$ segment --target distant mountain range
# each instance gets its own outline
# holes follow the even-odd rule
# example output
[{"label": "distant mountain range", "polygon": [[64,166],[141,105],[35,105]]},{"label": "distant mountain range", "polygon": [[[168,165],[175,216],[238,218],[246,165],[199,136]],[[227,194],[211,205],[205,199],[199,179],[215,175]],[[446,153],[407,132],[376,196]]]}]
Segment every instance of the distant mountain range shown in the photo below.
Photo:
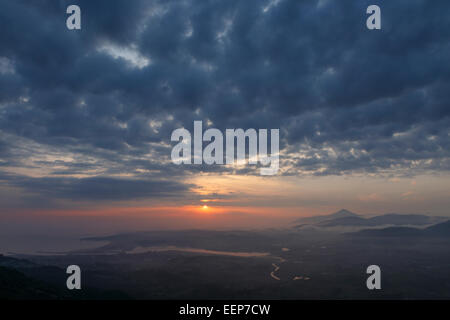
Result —
[{"label": "distant mountain range", "polygon": [[412,236],[417,237],[450,237],[450,220],[445,222],[436,224],[432,226],[423,229],[407,227],[390,227],[382,229],[366,229],[353,233],[353,235],[369,236],[382,237],[408,237]]},{"label": "distant mountain range", "polygon": [[42,266],[27,260],[14,258],[0,254],[0,300],[55,300],[66,299],[70,300],[85,299],[129,299],[129,297],[121,292],[117,291],[107,291],[90,288],[84,288],[78,292],[78,290],[70,291],[65,287],[67,275],[64,269],[52,266]]},{"label": "distant mountain range", "polygon": [[329,215],[301,218],[294,221],[297,225],[295,227],[300,228],[308,225],[318,227],[366,227],[395,226],[427,226],[448,220],[450,218],[440,217],[436,217],[419,214],[398,214],[392,213],[366,218],[362,216],[345,209],[339,211]]},{"label": "distant mountain range", "polygon": [[305,224],[316,224],[336,219],[349,218],[353,218],[353,217],[357,218],[360,217],[360,216],[345,209],[343,209],[339,211],[328,215],[312,216],[310,217],[300,218],[294,221],[294,223]]}]

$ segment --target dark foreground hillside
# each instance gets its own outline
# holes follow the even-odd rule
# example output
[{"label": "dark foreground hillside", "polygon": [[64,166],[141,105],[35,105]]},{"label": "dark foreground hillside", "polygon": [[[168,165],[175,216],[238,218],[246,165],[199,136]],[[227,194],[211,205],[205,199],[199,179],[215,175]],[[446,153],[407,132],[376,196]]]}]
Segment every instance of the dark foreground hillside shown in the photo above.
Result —
[{"label": "dark foreground hillside", "polygon": [[[128,296],[120,292],[100,290],[89,288],[79,291],[70,291],[65,286],[66,275],[63,269],[55,267],[42,266],[23,259],[17,259],[0,255],[0,300],[63,300],[86,299],[128,299]],[[3,266],[8,264],[8,267]]]},{"label": "dark foreground hillside", "polygon": [[0,267],[0,299],[49,299],[68,298],[70,295],[64,294],[54,287],[50,285],[30,278],[18,271],[10,268]]}]

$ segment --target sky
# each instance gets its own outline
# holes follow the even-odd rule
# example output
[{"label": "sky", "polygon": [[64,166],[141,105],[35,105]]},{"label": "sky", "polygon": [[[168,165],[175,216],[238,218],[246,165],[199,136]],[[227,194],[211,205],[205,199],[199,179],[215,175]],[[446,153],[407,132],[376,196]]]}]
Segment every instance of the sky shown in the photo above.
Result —
[{"label": "sky", "polygon": [[[399,213],[421,213],[450,216],[450,18],[450,2],[446,0],[355,1],[351,0],[210,0],[112,1],[2,0],[0,9],[0,231],[21,234],[37,232],[112,232],[124,229],[209,228],[238,228],[278,226],[300,216],[330,213],[345,208],[362,214]],[[201,120],[207,128],[280,129],[280,169],[277,175],[261,177],[257,166],[174,165],[169,157],[174,144],[169,138],[175,129],[184,127],[191,131],[195,120]],[[68,30],[66,9],[71,3],[81,6],[82,30]],[[373,4],[381,6],[382,30],[368,30],[366,8]]]}]

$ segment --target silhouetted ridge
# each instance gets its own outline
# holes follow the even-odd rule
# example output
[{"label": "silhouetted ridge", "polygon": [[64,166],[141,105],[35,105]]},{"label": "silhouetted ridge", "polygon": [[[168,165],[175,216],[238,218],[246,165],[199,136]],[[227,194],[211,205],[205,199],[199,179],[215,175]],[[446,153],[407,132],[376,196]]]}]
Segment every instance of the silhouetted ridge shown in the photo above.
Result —
[{"label": "silhouetted ridge", "polygon": [[450,237],[450,220],[445,222],[441,223],[428,227],[424,229],[405,227],[392,227],[380,229],[368,229],[362,230],[353,234],[357,235],[361,235],[383,237],[401,237],[412,236],[435,237]]}]

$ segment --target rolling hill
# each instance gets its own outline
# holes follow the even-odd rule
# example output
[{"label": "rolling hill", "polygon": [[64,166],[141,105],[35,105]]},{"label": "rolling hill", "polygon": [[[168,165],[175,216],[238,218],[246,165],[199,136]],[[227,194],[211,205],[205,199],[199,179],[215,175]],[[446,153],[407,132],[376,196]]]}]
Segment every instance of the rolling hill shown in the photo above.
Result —
[{"label": "rolling hill", "polygon": [[412,237],[410,236],[418,237],[450,237],[450,220],[448,221],[431,226],[424,229],[415,228],[407,227],[392,227],[380,229],[366,229],[353,233],[353,235],[365,236],[386,237]]},{"label": "rolling hill", "polygon": [[299,228],[307,225],[311,226],[327,228],[334,227],[369,227],[392,226],[428,226],[445,221],[449,218],[441,217],[436,217],[420,214],[402,214],[390,213],[367,218],[344,209],[332,214],[313,217],[301,218],[294,221],[294,223],[301,223],[295,227]]},{"label": "rolling hill", "polygon": [[335,219],[350,218],[356,218],[360,217],[360,216],[350,211],[345,209],[342,209],[334,213],[328,215],[314,216],[302,218],[296,219],[298,220],[293,221],[293,223],[300,224],[308,224],[312,225]]}]

